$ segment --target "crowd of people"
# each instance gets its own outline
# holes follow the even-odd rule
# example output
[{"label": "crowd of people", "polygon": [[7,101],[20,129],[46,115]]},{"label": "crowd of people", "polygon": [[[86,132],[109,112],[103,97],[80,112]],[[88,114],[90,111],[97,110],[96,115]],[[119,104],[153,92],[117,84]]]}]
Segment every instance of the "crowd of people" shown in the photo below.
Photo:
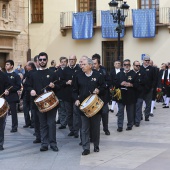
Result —
[{"label": "crowd of people", "polygon": [[[72,136],[80,139],[79,145],[82,145],[83,150],[82,155],[86,155],[90,154],[90,142],[94,143],[94,152],[99,152],[100,134],[100,124],[102,121],[103,129],[105,135],[110,135],[108,124],[109,122],[109,111],[114,112],[114,108],[117,107],[117,132],[122,132],[124,123],[124,112],[126,107],[127,119],[127,131],[132,130],[133,126],[139,127],[141,120],[149,121],[149,118],[154,116],[153,112],[155,107],[155,100],[163,102],[163,108],[169,108],[170,96],[170,63],[163,63],[160,69],[153,64],[153,62],[148,55],[144,56],[142,64],[137,60],[132,63],[129,59],[125,59],[122,64],[119,60],[114,62],[114,68],[108,73],[105,67],[101,65],[101,59],[99,54],[95,54],[90,58],[83,55],[77,63],[76,55],[70,55],[69,58],[65,57],[60,57],[59,62],[60,62],[59,66],[56,66],[56,61],[52,59],[50,68],[47,67],[48,60],[48,56],[45,52],[41,52],[40,54],[34,57],[34,61],[28,61],[24,70],[21,65],[14,70],[14,60],[7,60],[5,64],[6,72],[0,71],[0,98],[4,97],[9,106],[5,111],[7,114],[0,115],[0,150],[4,150],[4,133],[7,115],[11,115],[12,124],[11,129],[11,133],[14,133],[18,131],[18,122],[17,109],[21,110],[21,107],[18,107],[18,102],[21,106],[21,101],[23,101],[23,110],[25,121],[23,128],[34,128],[34,133],[35,137],[34,144],[41,143],[40,151],[47,151],[49,146],[53,151],[57,152],[58,150],[56,136],[56,124],[60,124],[59,129],[64,129],[68,126],[69,131],[68,136]],[[82,110],[79,109],[84,100],[93,94],[97,95],[104,103],[101,109],[96,114],[91,117],[87,117]],[[44,107],[48,109],[42,112],[43,114],[34,101],[42,95],[47,93],[51,92],[56,96],[59,103],[56,107],[50,108],[49,103],[44,103]],[[144,119],[142,112],[143,104],[144,106]],[[1,105],[0,111],[2,109],[3,103]],[[109,102],[111,106],[109,110]],[[58,114],[57,119],[56,121],[56,115]]]}]

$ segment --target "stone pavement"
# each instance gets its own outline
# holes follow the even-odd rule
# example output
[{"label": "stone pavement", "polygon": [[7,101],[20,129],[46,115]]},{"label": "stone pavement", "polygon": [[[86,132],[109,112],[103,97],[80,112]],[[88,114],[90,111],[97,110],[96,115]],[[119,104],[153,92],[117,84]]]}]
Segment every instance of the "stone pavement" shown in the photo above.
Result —
[{"label": "stone pavement", "polygon": [[46,152],[39,152],[40,144],[33,144],[32,142],[35,138],[33,135],[33,129],[23,129],[24,122],[23,113],[19,113],[19,128],[17,133],[10,133],[11,124],[10,115],[8,118],[5,133],[5,138],[4,151],[0,151],[0,170],[68,170],[92,170],[90,169],[99,170],[170,170],[170,109],[163,109],[160,103],[155,104],[157,108],[154,112],[155,116],[150,118],[150,122],[142,121],[141,126],[139,127],[133,127],[133,131],[126,131],[126,121],[125,119],[124,130],[122,133],[118,133],[116,123],[117,118],[114,113],[110,113],[109,127],[111,134],[110,136],[106,136],[102,130],[102,125],[101,128],[101,132],[100,153],[93,153],[93,146],[91,145],[91,154],[87,156],[81,156],[82,148],[79,144],[80,140],[72,137],[67,137],[68,129],[58,130],[57,128],[57,138],[59,150],[57,153],[50,150]]}]

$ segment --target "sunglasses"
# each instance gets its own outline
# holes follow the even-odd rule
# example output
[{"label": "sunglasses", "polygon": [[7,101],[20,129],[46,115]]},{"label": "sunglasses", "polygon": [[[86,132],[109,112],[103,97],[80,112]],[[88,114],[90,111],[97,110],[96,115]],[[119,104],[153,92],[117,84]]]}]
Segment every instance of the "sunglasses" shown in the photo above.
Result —
[{"label": "sunglasses", "polygon": [[151,60],[145,60],[147,62]]},{"label": "sunglasses", "polygon": [[46,61],[48,59],[45,58],[41,59],[43,58],[39,58],[39,61]]},{"label": "sunglasses", "polygon": [[125,66],[130,66],[130,64],[122,64]]},{"label": "sunglasses", "polygon": [[140,67],[140,65],[135,65],[136,67]]}]

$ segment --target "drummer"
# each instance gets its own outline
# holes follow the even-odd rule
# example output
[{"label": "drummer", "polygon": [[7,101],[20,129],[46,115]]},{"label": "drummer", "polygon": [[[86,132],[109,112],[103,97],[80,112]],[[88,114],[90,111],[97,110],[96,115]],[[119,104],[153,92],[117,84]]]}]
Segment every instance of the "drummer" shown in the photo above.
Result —
[{"label": "drummer", "polygon": [[[38,56],[38,60],[40,68],[35,73],[30,76],[29,83],[29,89],[31,96],[34,96],[35,98],[45,92],[52,91],[56,92],[59,88],[60,90],[59,79],[54,72],[49,70],[47,67],[48,60],[48,56],[45,52],[41,52]],[[55,106],[55,108],[51,110],[44,113],[42,113],[38,111],[38,115],[40,122],[41,143],[40,151],[47,151],[48,149],[48,145],[50,145],[50,147],[53,151],[57,152],[58,150],[56,139],[56,126],[55,121],[57,109]],[[48,87],[46,89],[42,90],[44,87]],[[54,80],[55,82],[57,79],[57,81],[54,85]]]},{"label": "drummer", "polygon": [[[1,81],[0,86],[0,95],[4,93],[6,96],[9,94],[9,91],[4,89],[8,89],[10,85],[9,82],[7,75],[1,71],[0,72],[0,83]],[[3,143],[4,145],[4,134],[5,126],[6,114],[4,117],[0,117],[0,151],[4,150]]]},{"label": "drummer", "polygon": [[[73,87],[73,97],[75,101],[75,105],[78,106],[91,94],[97,94],[100,96],[104,93],[105,87],[105,82],[103,76],[99,73],[95,71],[92,71],[93,63],[93,61],[89,58],[85,59],[84,59],[81,64],[83,72],[79,74],[75,77],[75,81]],[[81,112],[82,128],[81,130],[82,134],[82,145],[84,152],[83,150],[82,155],[86,155],[90,154],[90,132],[91,130],[92,141],[94,144],[94,152],[99,152],[99,148],[100,130],[100,125],[101,115],[100,110],[97,114],[90,118],[86,117],[83,112]]]}]

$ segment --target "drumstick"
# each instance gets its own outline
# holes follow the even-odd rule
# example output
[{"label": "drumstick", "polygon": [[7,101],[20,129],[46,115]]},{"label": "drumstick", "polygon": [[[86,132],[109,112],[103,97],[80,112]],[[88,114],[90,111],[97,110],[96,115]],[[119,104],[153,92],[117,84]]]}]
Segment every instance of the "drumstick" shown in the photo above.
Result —
[{"label": "drumstick", "polygon": [[[1,94],[0,97],[1,98],[5,93],[5,92]],[[14,87],[12,85],[8,90],[7,88],[8,91],[12,88]]]},{"label": "drumstick", "polygon": [[[50,86],[48,85],[42,89],[41,90],[41,91],[47,88],[48,87]],[[55,81],[51,83],[54,83],[59,80],[55,80]]]}]

